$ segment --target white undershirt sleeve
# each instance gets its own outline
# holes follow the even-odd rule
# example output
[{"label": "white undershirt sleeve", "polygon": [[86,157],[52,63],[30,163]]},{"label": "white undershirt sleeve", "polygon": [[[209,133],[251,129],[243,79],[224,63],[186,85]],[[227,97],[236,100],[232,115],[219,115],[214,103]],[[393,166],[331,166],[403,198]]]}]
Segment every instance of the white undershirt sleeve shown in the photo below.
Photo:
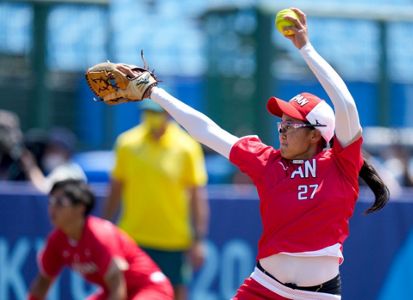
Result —
[{"label": "white undershirt sleeve", "polygon": [[209,118],[205,115],[182,102],[171,95],[164,90],[158,87],[153,87],[151,95],[151,99],[165,109],[179,124],[185,128],[192,137],[225,157],[229,158],[230,151],[233,145],[237,142],[239,138],[224,130]]},{"label": "white undershirt sleeve", "polygon": [[308,43],[300,49],[300,52],[307,64],[319,81],[330,98],[334,105],[335,115],[335,133],[342,146],[344,147],[351,143],[354,139],[360,135],[361,129],[357,108],[353,98],[344,82],[334,69],[319,55],[310,43]]}]

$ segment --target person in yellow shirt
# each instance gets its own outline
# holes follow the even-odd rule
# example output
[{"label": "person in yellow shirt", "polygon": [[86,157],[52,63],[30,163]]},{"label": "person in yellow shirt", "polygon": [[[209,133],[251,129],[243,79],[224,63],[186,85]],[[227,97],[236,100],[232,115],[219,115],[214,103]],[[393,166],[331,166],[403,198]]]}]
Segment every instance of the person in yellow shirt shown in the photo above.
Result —
[{"label": "person in yellow shirt", "polygon": [[175,299],[182,300],[187,299],[187,284],[190,279],[191,267],[198,268],[202,265],[205,257],[205,246],[203,241],[207,232],[209,209],[204,189],[207,179],[203,154],[201,146],[179,127],[159,105],[149,100],[144,100],[141,104],[143,123],[121,134],[117,139],[115,149],[115,165],[112,173],[109,193],[104,205],[103,217],[112,221],[118,210],[122,199],[122,209],[119,222],[119,226],[129,234],[152,258],[169,278],[174,286]]}]

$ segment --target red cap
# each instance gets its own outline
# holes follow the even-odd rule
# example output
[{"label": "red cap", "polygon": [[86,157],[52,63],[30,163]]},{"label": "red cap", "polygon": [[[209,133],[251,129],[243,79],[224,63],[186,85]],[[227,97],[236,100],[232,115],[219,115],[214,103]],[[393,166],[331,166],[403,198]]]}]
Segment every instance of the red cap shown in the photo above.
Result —
[{"label": "red cap", "polygon": [[285,114],[293,118],[308,122],[312,124],[318,124],[325,125],[325,127],[316,127],[320,131],[324,139],[328,142],[334,136],[335,122],[334,112],[332,109],[325,101],[310,93],[301,93],[293,97],[289,102],[288,102],[275,97],[270,98],[267,103],[267,108],[270,113],[281,118],[283,114]]}]

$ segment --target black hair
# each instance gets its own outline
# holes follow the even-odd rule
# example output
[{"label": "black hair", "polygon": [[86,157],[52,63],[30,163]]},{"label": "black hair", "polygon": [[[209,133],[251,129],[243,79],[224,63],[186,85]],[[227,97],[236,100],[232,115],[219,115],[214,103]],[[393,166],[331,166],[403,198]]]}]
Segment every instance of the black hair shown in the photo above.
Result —
[{"label": "black hair", "polygon": [[364,214],[370,214],[370,213],[378,211],[384,207],[388,202],[390,197],[390,193],[388,188],[383,181],[376,170],[370,162],[364,158],[364,161],[361,169],[359,175],[364,181],[370,189],[371,189],[375,196],[375,200],[371,207],[366,210]]},{"label": "black hair", "polygon": [[80,180],[70,179],[66,179],[68,180],[57,181],[53,186],[49,193],[49,196],[58,190],[62,191],[65,196],[70,200],[73,205],[81,204],[85,206],[85,216],[89,215],[95,204],[95,196],[88,185],[84,181]]}]

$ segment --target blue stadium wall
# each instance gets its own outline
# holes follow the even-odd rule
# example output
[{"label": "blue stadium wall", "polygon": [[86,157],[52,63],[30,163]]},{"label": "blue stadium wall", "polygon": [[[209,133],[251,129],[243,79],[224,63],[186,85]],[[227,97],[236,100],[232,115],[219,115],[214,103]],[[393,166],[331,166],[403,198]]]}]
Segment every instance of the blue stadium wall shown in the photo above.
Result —
[{"label": "blue stadium wall", "polygon": [[[407,189],[398,199],[393,199],[382,212],[364,217],[363,212],[369,205],[372,195],[363,189],[350,225],[351,234],[344,246],[345,260],[341,268],[343,284],[343,299],[359,300],[395,300],[413,299],[412,271],[413,261],[413,191]],[[191,299],[200,300],[213,300],[230,299],[239,285],[251,272],[255,263],[256,245],[260,232],[261,224],[259,218],[258,201],[254,192],[236,189],[229,187],[225,189],[210,186],[209,189],[211,212],[210,234],[207,242],[208,248],[208,257],[205,266],[196,273],[191,288]],[[51,228],[47,216],[47,202],[45,197],[19,185],[0,184],[0,299],[5,300],[24,299],[29,285],[36,272],[36,254],[43,245],[45,237]],[[58,280],[51,291],[48,299],[57,300],[83,299],[95,288],[80,279],[78,275],[66,270]],[[100,210],[105,188],[94,186],[99,199],[95,213]]]}]

